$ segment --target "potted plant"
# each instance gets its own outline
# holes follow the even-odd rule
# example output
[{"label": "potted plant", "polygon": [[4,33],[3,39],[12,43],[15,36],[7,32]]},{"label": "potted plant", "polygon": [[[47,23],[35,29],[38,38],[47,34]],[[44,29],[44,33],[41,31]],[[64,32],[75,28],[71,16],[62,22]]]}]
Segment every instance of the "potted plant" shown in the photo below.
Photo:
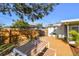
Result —
[{"label": "potted plant", "polygon": [[68,33],[70,34],[69,43],[69,44],[74,46],[77,47],[79,46],[79,34],[76,30],[72,30]]}]

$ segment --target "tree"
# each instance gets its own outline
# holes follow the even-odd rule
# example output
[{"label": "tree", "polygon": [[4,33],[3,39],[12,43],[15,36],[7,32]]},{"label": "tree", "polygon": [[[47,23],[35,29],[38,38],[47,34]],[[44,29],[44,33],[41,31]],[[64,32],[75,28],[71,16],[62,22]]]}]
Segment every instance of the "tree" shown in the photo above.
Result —
[{"label": "tree", "polygon": [[16,21],[12,24],[12,27],[23,28],[25,28],[30,25],[26,22],[22,20],[18,20]]},{"label": "tree", "polygon": [[32,21],[42,18],[47,15],[53,10],[55,5],[59,5],[56,3],[51,3],[53,4],[49,3],[51,4],[43,3],[1,3],[0,6],[0,12],[4,14],[4,15],[8,14],[8,15],[12,16],[12,12],[13,13],[18,16],[18,17],[22,19],[26,19],[26,15],[28,19]]},{"label": "tree", "polygon": [[6,25],[4,24],[0,24],[0,28],[4,27]]},{"label": "tree", "polygon": [[5,27],[5,24],[0,24],[0,32],[2,28]]},{"label": "tree", "polygon": [[0,28],[2,28],[2,24],[0,24]]},{"label": "tree", "polygon": [[41,24],[37,24],[36,27],[39,28],[43,27],[43,25]]},{"label": "tree", "polygon": [[14,22],[13,27],[27,27],[25,26],[29,24],[24,21],[25,20],[27,19],[33,21],[40,19],[41,19],[45,16],[47,16],[52,10],[53,12],[54,6],[59,5],[56,3],[49,3],[51,4],[43,3],[0,3],[0,11],[3,15],[7,15],[6,14],[11,16],[15,14],[17,16],[21,19],[22,19],[22,21],[18,21]]}]

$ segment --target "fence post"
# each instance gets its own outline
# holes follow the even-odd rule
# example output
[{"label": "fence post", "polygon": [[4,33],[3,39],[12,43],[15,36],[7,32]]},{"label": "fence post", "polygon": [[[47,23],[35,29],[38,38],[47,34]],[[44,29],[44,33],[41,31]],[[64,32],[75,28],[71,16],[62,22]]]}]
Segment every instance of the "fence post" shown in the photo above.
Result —
[{"label": "fence post", "polygon": [[9,32],[9,38],[10,36],[9,41],[11,44],[11,28]]}]

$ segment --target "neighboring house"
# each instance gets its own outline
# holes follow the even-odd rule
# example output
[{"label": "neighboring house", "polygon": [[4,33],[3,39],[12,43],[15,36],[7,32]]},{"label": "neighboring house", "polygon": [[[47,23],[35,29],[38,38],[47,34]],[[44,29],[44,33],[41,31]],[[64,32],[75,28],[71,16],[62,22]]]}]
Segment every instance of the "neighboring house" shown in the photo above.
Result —
[{"label": "neighboring house", "polygon": [[72,19],[68,20],[64,20],[60,21],[60,24],[53,24],[53,26],[52,27],[48,27],[48,36],[55,35],[56,35],[60,38],[64,38],[68,40],[69,38],[69,31],[71,30],[75,30],[79,32],[79,19]]},{"label": "neighboring house", "polygon": [[48,27],[48,36],[56,36],[60,38],[63,38],[64,36],[64,30],[61,23],[57,24],[54,24],[50,27]]},{"label": "neighboring house", "polygon": [[66,37],[67,41],[68,40],[70,36],[69,33],[70,30],[77,30],[75,31],[79,32],[79,19],[71,19],[69,20],[62,20],[61,22],[64,26],[64,33]]}]

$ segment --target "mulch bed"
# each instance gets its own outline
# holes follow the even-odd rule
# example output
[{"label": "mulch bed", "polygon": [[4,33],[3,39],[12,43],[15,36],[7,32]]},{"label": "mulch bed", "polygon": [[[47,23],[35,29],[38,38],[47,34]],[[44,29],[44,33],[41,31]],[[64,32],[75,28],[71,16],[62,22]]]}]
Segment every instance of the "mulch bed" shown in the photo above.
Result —
[{"label": "mulch bed", "polygon": [[78,48],[71,46],[70,47],[72,51],[74,56],[79,56],[79,48]]}]

